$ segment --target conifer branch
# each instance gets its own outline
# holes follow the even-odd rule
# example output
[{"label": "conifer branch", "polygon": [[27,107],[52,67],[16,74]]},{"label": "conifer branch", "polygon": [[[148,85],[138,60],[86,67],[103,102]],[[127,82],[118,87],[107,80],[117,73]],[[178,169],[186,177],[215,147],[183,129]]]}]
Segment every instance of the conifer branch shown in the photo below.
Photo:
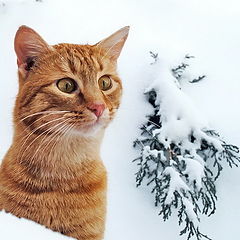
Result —
[{"label": "conifer branch", "polygon": [[[211,239],[200,231],[200,219],[202,214],[209,216],[215,213],[216,209],[217,194],[215,182],[219,178],[224,167],[224,163],[228,163],[229,167],[238,166],[240,159],[238,147],[225,142],[215,130],[205,128],[190,130],[188,134],[181,138],[164,139],[161,133],[163,129],[168,123],[162,120],[167,117],[161,109],[162,105],[157,100],[160,93],[159,89],[151,88],[145,92],[146,98],[153,108],[152,114],[148,116],[146,121],[141,128],[141,135],[134,143],[134,147],[138,149],[140,153],[139,157],[135,159],[138,169],[136,173],[136,183],[139,188],[143,183],[151,188],[151,192],[154,196],[154,200],[155,206],[159,208],[159,215],[162,216],[164,221],[168,220],[171,216],[174,210],[178,212],[178,224],[183,227],[179,235],[186,234],[188,240],[195,236],[196,240],[204,239]],[[182,63],[171,71],[175,79],[179,80],[190,65]],[[154,60],[153,64],[158,62],[158,54],[150,53]],[[205,74],[196,79],[191,82],[197,82],[205,78]],[[186,55],[184,59],[191,59],[193,56]]]}]

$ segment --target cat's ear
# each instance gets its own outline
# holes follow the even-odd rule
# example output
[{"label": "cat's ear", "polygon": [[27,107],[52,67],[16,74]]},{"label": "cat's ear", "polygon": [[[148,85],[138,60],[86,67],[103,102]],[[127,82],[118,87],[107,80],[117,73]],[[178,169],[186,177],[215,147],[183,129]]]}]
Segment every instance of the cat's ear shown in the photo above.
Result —
[{"label": "cat's ear", "polygon": [[128,26],[122,28],[108,37],[104,39],[95,45],[101,49],[104,49],[106,53],[105,54],[111,58],[111,59],[116,61],[120,54],[126,40],[128,36],[129,30],[130,27]]},{"label": "cat's ear", "polygon": [[28,71],[29,65],[33,64],[34,59],[44,52],[51,47],[43,40],[41,36],[32,29],[26,26],[21,26],[18,30],[15,36],[14,46],[17,57],[17,63],[19,68],[23,66],[26,71]]}]

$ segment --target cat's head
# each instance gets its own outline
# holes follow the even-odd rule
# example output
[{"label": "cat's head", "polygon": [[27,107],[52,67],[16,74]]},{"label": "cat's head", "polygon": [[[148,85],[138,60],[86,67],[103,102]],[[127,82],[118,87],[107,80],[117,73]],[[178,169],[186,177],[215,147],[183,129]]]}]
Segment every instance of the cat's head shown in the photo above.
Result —
[{"label": "cat's head", "polygon": [[128,35],[129,27],[124,27],[107,38],[94,45],[60,44],[56,45],[48,45],[35,31],[30,28],[22,25],[17,32],[15,38],[15,49],[17,56],[19,79],[19,91],[16,102],[15,111],[15,123],[19,123],[32,131],[41,132],[46,134],[58,131],[66,131],[74,130],[79,133],[89,134],[93,133],[97,130],[105,128],[112,119],[119,106],[122,90],[122,86],[121,81],[116,72],[117,60]]}]

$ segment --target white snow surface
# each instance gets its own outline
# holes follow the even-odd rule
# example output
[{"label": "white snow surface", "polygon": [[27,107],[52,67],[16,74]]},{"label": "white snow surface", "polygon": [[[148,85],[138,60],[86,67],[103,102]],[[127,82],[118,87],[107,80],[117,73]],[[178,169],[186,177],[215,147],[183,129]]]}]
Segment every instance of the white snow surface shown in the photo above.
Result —
[{"label": "white snow surface", "polygon": [[172,167],[168,167],[164,170],[163,174],[165,175],[169,175],[170,177],[170,181],[168,194],[166,200],[166,204],[170,204],[172,202],[174,195],[173,195],[175,191],[181,193],[182,189],[184,191],[190,191],[189,187],[187,185],[180,176],[179,172],[178,172]]},{"label": "white snow surface", "polygon": [[45,240],[43,239],[50,240],[67,240],[67,239],[71,240],[73,238],[69,238],[59,233],[51,231],[42,226],[31,221],[26,219],[20,219],[16,217],[6,213],[2,210],[0,213],[0,235],[2,240],[16,239],[18,238],[26,240]]},{"label": "white snow surface", "polygon": [[[183,83],[182,90],[198,112],[193,116],[189,110],[187,120],[196,123],[195,115],[199,115],[198,121],[203,125],[207,125],[219,131],[226,141],[240,146],[240,111],[239,107],[240,97],[239,47],[240,37],[240,3],[236,0],[134,0],[130,1],[124,0],[119,1],[109,0],[102,1],[64,0],[45,0],[38,2],[31,0],[0,0],[0,57],[1,75],[0,100],[1,104],[0,125],[0,159],[2,159],[11,143],[12,133],[12,110],[17,90],[16,59],[13,47],[14,34],[19,26],[24,24],[33,28],[41,34],[45,40],[51,44],[63,42],[76,43],[95,43],[122,27],[127,25],[131,25],[130,34],[119,60],[119,72],[123,81],[124,91],[122,105],[116,118],[107,131],[102,148],[102,157],[108,170],[109,176],[108,210],[105,240],[147,240],[156,240],[160,239],[175,240],[185,240],[185,237],[179,237],[179,228],[177,224],[177,217],[173,215],[169,221],[163,222],[158,215],[158,210],[154,206],[154,200],[148,188],[136,189],[134,175],[136,167],[131,161],[138,155],[132,147],[132,142],[139,134],[138,126],[145,121],[145,115],[152,110],[145,101],[143,93],[156,77],[166,77],[172,67],[180,63],[184,55],[188,53],[196,57],[191,63],[192,73],[197,74],[206,74],[207,78],[201,82],[194,84]],[[240,192],[240,169],[231,169],[226,168],[217,183],[218,193],[217,212],[211,218],[203,217],[200,224],[203,232],[216,240],[237,240],[240,234],[240,230],[238,226],[240,214],[239,202]],[[28,220],[20,219],[2,212],[0,216],[0,239],[11,240],[45,239],[50,240],[68,238],[53,232]],[[149,64],[152,60],[149,55],[150,50],[159,53],[159,63],[164,71],[158,72]],[[189,130],[181,126],[173,130],[178,132],[180,136]],[[177,100],[174,96],[174,101],[168,100],[169,110],[175,107],[172,103]],[[166,91],[166,85],[159,85],[159,91]],[[184,101],[180,109],[180,113],[186,109]]]},{"label": "white snow surface", "polygon": [[[168,66],[163,64],[158,60],[153,65],[152,71],[156,74],[155,79],[153,76],[153,81],[150,85],[144,92],[148,92],[154,89],[157,91],[157,96],[155,102],[156,105],[160,105],[160,108],[157,114],[161,116],[161,121],[162,127],[153,131],[153,136],[157,135],[159,142],[165,145],[165,148],[169,148],[171,143],[173,142],[176,144],[181,143],[185,149],[192,150],[199,149],[200,147],[201,139],[205,139],[220,151],[223,149],[220,141],[213,137],[207,135],[204,131],[209,129],[208,124],[194,105],[189,97],[180,89],[181,85],[176,80]],[[188,140],[188,136],[193,132],[194,137],[198,140],[193,144]],[[191,69],[191,65],[183,72],[189,75]],[[190,76],[185,76],[185,80],[189,82],[191,80]],[[182,84],[185,82],[181,80]]]},{"label": "white snow surface", "polygon": [[186,168],[183,174],[187,174],[189,176],[189,180],[192,185],[193,185],[194,181],[196,181],[196,187],[200,190],[202,186],[202,178],[204,175],[204,164],[203,166],[202,162],[200,158],[200,162],[195,159],[189,158],[183,158],[185,163],[186,163]]}]

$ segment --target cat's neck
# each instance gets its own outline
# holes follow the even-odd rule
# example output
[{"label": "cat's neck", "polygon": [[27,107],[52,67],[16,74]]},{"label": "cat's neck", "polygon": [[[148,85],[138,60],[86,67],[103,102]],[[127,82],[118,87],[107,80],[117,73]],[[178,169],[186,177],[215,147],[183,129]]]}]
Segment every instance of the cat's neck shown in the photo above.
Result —
[{"label": "cat's neck", "polygon": [[92,136],[86,136],[78,134],[58,140],[55,143],[50,141],[44,143],[44,136],[31,135],[27,140],[25,135],[19,134],[16,130],[13,143],[12,148],[14,162],[20,165],[27,171],[39,178],[71,178],[74,176],[81,174],[92,165],[92,162],[100,161],[100,148],[104,132],[105,131],[100,131]]}]

